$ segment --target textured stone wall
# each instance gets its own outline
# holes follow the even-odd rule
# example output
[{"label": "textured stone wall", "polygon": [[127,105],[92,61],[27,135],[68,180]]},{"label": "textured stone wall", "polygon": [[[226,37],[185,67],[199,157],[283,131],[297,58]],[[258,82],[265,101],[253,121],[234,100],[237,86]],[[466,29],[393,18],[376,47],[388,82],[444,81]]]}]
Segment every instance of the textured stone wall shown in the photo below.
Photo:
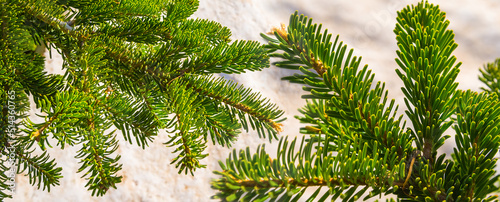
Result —
[{"label": "textured stone wall", "polygon": [[[368,64],[376,75],[374,80],[386,82],[390,98],[395,98],[400,106],[399,113],[403,113],[404,105],[400,88],[402,84],[395,72],[396,44],[394,29],[396,12],[405,6],[398,0],[382,0],[378,1],[360,0],[356,1],[336,0],[201,0],[199,9],[194,17],[212,19],[233,30],[233,39],[260,40],[259,33],[266,32],[282,23],[288,23],[289,16],[296,10],[313,18],[315,22],[321,23],[350,47],[355,49],[355,54],[363,57],[363,63]],[[170,161],[175,155],[170,154],[173,150],[161,144],[168,140],[167,134],[161,133],[152,145],[144,150],[134,145],[127,144],[119,135],[120,145],[118,152],[122,157],[120,161],[123,165],[123,169],[119,174],[123,176],[123,182],[117,186],[117,190],[111,190],[102,198],[91,197],[84,187],[86,181],[80,178],[82,174],[75,174],[79,167],[78,160],[74,158],[78,148],[48,149],[51,157],[55,157],[58,165],[63,167],[61,185],[53,188],[49,194],[30,185],[27,177],[21,175],[17,177],[17,192],[12,201],[209,201],[214,192],[210,187],[210,180],[215,177],[211,170],[219,170],[218,161],[225,160],[231,150],[218,146],[208,145],[207,152],[211,155],[202,161],[208,168],[198,170],[194,176],[179,174]],[[477,78],[479,72],[478,68],[500,56],[500,2],[493,0],[473,1],[469,0],[441,1],[441,9],[445,11],[451,23],[449,27],[455,31],[455,40],[459,45],[454,54],[463,63],[458,78],[460,83],[459,88],[478,90],[481,86]],[[256,72],[239,75],[223,75],[228,78],[259,91],[286,111],[287,120],[284,124],[284,131],[280,135],[297,136],[300,125],[293,117],[298,114],[296,109],[306,103],[300,99],[301,87],[280,81],[280,77],[290,74],[272,67],[261,72]],[[277,141],[272,144],[258,138],[256,132],[242,133],[234,148],[241,149],[248,146],[254,151],[258,144],[267,143],[266,149],[274,155]],[[47,60],[47,68],[52,72],[61,72],[61,57],[54,52],[52,60]],[[32,110],[32,118],[37,110]],[[414,0],[405,2],[419,2]]]}]

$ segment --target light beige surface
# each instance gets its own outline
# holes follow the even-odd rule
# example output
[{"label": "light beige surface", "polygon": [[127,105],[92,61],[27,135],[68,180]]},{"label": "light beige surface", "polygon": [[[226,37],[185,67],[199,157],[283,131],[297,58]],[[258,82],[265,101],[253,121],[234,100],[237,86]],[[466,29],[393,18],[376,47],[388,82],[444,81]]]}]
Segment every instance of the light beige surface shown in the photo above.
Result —
[{"label": "light beige surface", "polygon": [[[400,88],[402,84],[394,71],[397,66],[394,61],[396,46],[395,35],[393,34],[396,12],[405,6],[401,2],[419,2],[393,0],[377,1],[361,0],[357,1],[334,0],[202,0],[198,11],[194,16],[215,20],[230,28],[233,32],[233,39],[260,40],[259,33],[269,31],[272,26],[278,26],[281,22],[288,23],[288,17],[296,10],[313,18],[315,22],[321,23],[335,35],[339,34],[341,39],[351,48],[355,48],[355,54],[363,56],[363,63],[368,64],[375,74],[375,81],[385,81],[389,91],[390,98],[395,98],[402,109],[404,106]],[[32,187],[25,176],[18,176],[17,192],[13,201],[209,201],[214,192],[210,187],[210,181],[214,176],[211,171],[219,169],[217,161],[226,159],[230,149],[209,145],[207,151],[211,155],[202,162],[207,164],[207,168],[198,170],[194,176],[179,174],[170,161],[175,155],[171,154],[172,150],[161,144],[169,139],[164,132],[156,140],[154,144],[144,150],[121,140],[119,152],[122,157],[123,170],[119,173],[124,177],[117,190],[110,190],[105,197],[93,198],[84,187],[86,181],[80,178],[81,174],[75,174],[80,165],[75,157],[77,148],[69,148],[62,151],[58,149],[49,149],[51,157],[55,157],[58,165],[63,167],[61,186],[52,188],[50,193]],[[478,68],[484,63],[493,61],[496,57],[500,57],[500,3],[494,0],[474,1],[470,0],[442,1],[441,9],[445,11],[451,23],[449,27],[455,31],[455,40],[459,45],[454,54],[463,63],[458,79],[460,83],[459,88],[478,90],[481,85],[478,81]],[[299,114],[295,111],[305,103],[300,99],[301,91],[300,86],[289,84],[278,80],[288,73],[271,67],[261,72],[226,76],[258,91],[286,110],[287,120],[284,124],[282,135],[296,136],[300,126],[293,116]],[[254,150],[258,145],[267,141],[258,138],[255,132],[241,135],[234,148],[241,149],[248,146]],[[47,61],[49,71],[61,72],[61,58],[55,54],[52,60]],[[276,144],[265,146],[271,154],[275,153]]]}]

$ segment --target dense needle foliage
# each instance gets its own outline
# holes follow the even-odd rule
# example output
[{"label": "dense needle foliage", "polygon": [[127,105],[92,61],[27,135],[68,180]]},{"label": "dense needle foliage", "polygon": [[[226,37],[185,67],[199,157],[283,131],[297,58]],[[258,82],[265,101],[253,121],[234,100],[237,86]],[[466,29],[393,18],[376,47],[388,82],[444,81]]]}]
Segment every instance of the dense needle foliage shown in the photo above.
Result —
[{"label": "dense needle foliage", "polygon": [[[402,115],[398,115],[394,100],[388,100],[384,82],[374,83],[374,75],[347,46],[316,24],[309,18],[297,13],[291,15],[289,24],[272,30],[273,37],[261,34],[268,42],[267,49],[271,57],[281,59],[273,64],[280,68],[297,70],[301,72],[281,79],[301,84],[308,95],[302,96],[309,102],[299,111],[303,114],[298,119],[306,125],[299,131],[304,135],[302,139],[289,140],[285,137],[280,140],[277,158],[271,158],[261,145],[254,154],[249,149],[238,152],[234,151],[225,163],[221,162],[222,171],[214,171],[221,177],[212,181],[212,187],[219,192],[213,197],[229,201],[297,201],[302,197],[310,201],[318,201],[342,199],[342,201],[366,200],[379,195],[396,196],[398,201],[485,201],[498,200],[493,192],[498,191],[496,166],[498,149],[500,142],[500,104],[498,95],[500,87],[500,60],[485,66],[480,80],[488,85],[484,92],[458,90],[456,80],[460,64],[452,54],[457,45],[454,41],[453,31],[446,28],[450,23],[438,6],[423,1],[415,5],[409,6],[398,12],[395,32],[398,48],[396,62],[399,67],[396,71],[403,84],[404,101],[407,108],[405,115],[411,124],[406,125]],[[437,151],[450,136],[445,134],[451,131],[456,144],[451,157]],[[305,198],[305,188],[314,189],[313,194]],[[322,187],[326,187],[326,191],[321,192]]]},{"label": "dense needle foliage", "polygon": [[[188,18],[198,9],[198,0],[0,0],[0,99],[2,106],[0,125],[0,150],[3,162],[0,167],[0,200],[10,196],[11,175],[23,173],[29,176],[30,183],[48,190],[59,183],[62,168],[58,167],[46,151],[46,147],[52,147],[48,139],[62,149],[70,145],[80,148],[76,157],[82,165],[78,170],[88,182],[86,186],[94,195],[101,196],[122,180],[117,174],[121,167],[116,135],[123,134],[124,139],[143,148],[153,141],[160,131],[167,131],[170,139],[165,145],[173,148],[177,156],[172,162],[180,172],[193,174],[194,169],[205,167],[199,161],[208,155],[204,151],[208,143],[230,146],[242,129],[256,129],[260,137],[277,139],[283,112],[265,98],[247,88],[230,81],[212,76],[216,73],[234,74],[260,70],[269,66],[269,57],[261,44],[254,41],[231,41],[229,29],[216,22],[203,19]],[[45,56],[35,51],[36,47],[41,45],[57,50],[64,59],[63,69],[65,75],[48,74],[44,65]],[[29,95],[34,99],[44,121],[36,123],[27,117],[30,106]],[[35,153],[36,146],[43,152]]]}]

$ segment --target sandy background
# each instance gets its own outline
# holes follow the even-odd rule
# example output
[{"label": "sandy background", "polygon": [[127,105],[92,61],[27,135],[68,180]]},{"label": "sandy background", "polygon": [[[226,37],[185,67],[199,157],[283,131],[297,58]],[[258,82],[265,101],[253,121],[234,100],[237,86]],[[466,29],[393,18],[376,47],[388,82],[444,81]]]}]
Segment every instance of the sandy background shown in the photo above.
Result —
[{"label": "sandy background", "polygon": [[[289,16],[296,10],[313,18],[316,23],[321,23],[350,47],[355,49],[355,54],[363,57],[363,63],[368,64],[375,74],[375,81],[385,81],[389,89],[389,97],[396,99],[402,114],[404,107],[401,90],[402,83],[395,73],[396,41],[393,32],[395,23],[396,11],[407,5],[398,0],[371,1],[367,0],[350,1],[344,0],[231,0],[201,0],[199,9],[193,17],[206,18],[217,21],[231,29],[233,33],[232,39],[261,40],[259,33],[268,31],[274,26],[278,26],[281,22],[288,23]],[[202,161],[208,168],[198,170],[194,176],[179,174],[170,161],[174,156],[171,149],[161,145],[168,140],[165,133],[160,135],[153,144],[144,150],[121,140],[119,152],[122,156],[123,170],[119,173],[124,177],[117,190],[110,190],[103,198],[92,197],[84,186],[86,181],[80,178],[81,174],[75,174],[79,166],[75,157],[77,148],[57,149],[49,149],[51,157],[55,157],[58,165],[63,167],[61,185],[52,188],[50,193],[32,187],[26,177],[20,174],[17,178],[17,190],[12,201],[209,201],[214,192],[210,187],[210,180],[215,177],[211,172],[219,169],[217,161],[226,159],[231,149],[210,145],[206,151],[211,155]],[[459,45],[454,54],[463,63],[458,78],[460,83],[459,88],[478,90],[482,86],[477,78],[479,73],[478,68],[500,56],[500,2],[493,0],[474,1],[470,0],[442,1],[440,8],[447,13],[447,17],[451,22],[449,27],[455,31],[455,40]],[[290,84],[278,80],[288,72],[271,67],[261,72],[226,76],[263,94],[286,111],[287,120],[284,124],[282,135],[296,136],[300,126],[293,116],[298,114],[296,109],[305,103],[300,97],[302,91],[300,86]],[[241,134],[233,148],[240,149],[248,146],[254,150],[260,144],[268,142],[259,138],[255,132]],[[61,58],[53,52],[53,59],[47,61],[47,69],[52,72],[61,72]],[[275,153],[276,141],[266,146],[270,153]],[[32,116],[37,111],[33,109]],[[408,3],[417,1],[403,1]]]}]

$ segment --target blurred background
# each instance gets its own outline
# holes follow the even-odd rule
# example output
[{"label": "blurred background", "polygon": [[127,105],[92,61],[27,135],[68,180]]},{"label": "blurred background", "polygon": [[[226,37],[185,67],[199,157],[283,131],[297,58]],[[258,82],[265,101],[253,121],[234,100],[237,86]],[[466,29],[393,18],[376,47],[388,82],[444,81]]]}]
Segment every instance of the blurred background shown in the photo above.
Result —
[{"label": "blurred background", "polygon": [[[352,1],[338,0],[201,0],[199,10],[192,17],[204,18],[214,20],[231,29],[233,34],[232,40],[256,40],[264,42],[258,34],[267,32],[283,23],[288,24],[289,16],[295,11],[313,18],[315,23],[320,23],[334,35],[340,35],[340,39],[354,50],[354,54],[363,57],[362,63],[368,64],[375,74],[375,81],[385,82],[391,99],[395,99],[400,106],[398,113],[403,114],[405,108],[401,91],[402,83],[394,70],[398,66],[395,62],[397,45],[393,31],[396,21],[396,12],[410,4],[420,1],[381,0],[377,1],[363,0]],[[56,159],[58,165],[63,167],[61,185],[52,188],[50,193],[31,186],[27,177],[22,175],[17,176],[17,191],[12,199],[5,201],[177,201],[211,201],[210,197],[215,193],[210,187],[210,180],[216,177],[211,171],[220,169],[218,160],[224,161],[232,150],[218,146],[208,145],[207,151],[210,155],[202,161],[208,168],[196,170],[194,176],[181,174],[177,174],[178,170],[169,162],[176,156],[171,153],[174,149],[165,147],[162,143],[168,140],[167,133],[162,133],[156,139],[154,143],[144,150],[137,146],[126,143],[120,135],[116,136],[120,143],[119,153],[122,157],[120,161],[124,167],[119,173],[123,178],[116,190],[112,189],[103,197],[93,197],[85,188],[86,181],[81,178],[82,174],[76,172],[80,166],[75,158],[77,148],[68,148],[61,150],[55,147],[48,149],[51,157]],[[450,22],[449,29],[454,30],[456,43],[460,46],[453,53],[463,64],[458,79],[460,89],[470,89],[478,91],[483,85],[478,81],[479,68],[500,56],[500,2],[493,0],[474,1],[470,0],[458,0],[454,1],[428,1],[435,4],[439,3],[442,10],[447,13],[447,18]],[[292,117],[298,114],[297,109],[304,105],[305,101],[300,98],[302,94],[301,86],[281,81],[280,78],[292,73],[272,67],[260,72],[254,72],[238,75],[221,75],[260,92],[285,111],[288,118],[284,123],[284,130],[281,135],[294,137],[299,135],[300,123]],[[241,134],[237,142],[233,143],[233,148],[238,150],[248,147],[253,151],[261,144],[266,144],[266,149],[274,158],[278,141],[274,141],[270,144],[267,140],[259,139],[255,131]],[[48,72],[61,73],[62,61],[60,56],[54,51],[51,59],[46,60]],[[452,137],[443,148],[443,152],[451,153],[450,145],[454,141]],[[35,115],[38,111],[34,108],[31,113],[33,120],[38,120]]]}]

